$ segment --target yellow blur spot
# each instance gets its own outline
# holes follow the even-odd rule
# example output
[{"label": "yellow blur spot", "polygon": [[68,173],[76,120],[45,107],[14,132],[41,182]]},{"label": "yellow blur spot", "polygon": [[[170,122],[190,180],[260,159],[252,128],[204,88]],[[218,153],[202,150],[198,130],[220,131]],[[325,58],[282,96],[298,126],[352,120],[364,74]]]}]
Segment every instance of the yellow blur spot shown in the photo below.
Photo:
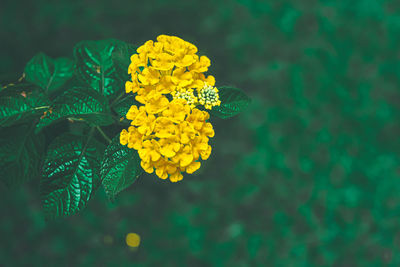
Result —
[{"label": "yellow blur spot", "polygon": [[126,235],[126,244],[130,247],[138,247],[140,243],[140,236],[135,233],[130,233]]}]

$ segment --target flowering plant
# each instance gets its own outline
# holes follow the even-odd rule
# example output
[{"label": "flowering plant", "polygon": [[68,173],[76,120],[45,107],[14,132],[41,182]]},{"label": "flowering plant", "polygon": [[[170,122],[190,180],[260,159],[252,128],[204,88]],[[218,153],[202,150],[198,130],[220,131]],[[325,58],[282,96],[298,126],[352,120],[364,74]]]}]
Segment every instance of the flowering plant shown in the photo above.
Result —
[{"label": "flowering plant", "polygon": [[201,167],[201,160],[208,160],[212,149],[209,142],[215,133],[212,125],[209,121],[210,116],[229,118],[241,112],[251,101],[241,89],[226,87],[216,87],[215,77],[205,74],[212,63],[206,55],[199,56],[197,46],[174,36],[160,35],[155,42],[150,40],[136,49],[131,45],[117,40],[85,41],[78,43],[74,49],[74,60],[63,58],[53,59],[41,53],[33,57],[26,65],[24,73],[18,82],[0,87],[0,156],[1,178],[8,186],[16,186],[33,177],[40,176],[40,193],[46,217],[53,218],[71,215],[84,208],[97,189],[102,184],[110,199],[133,183],[142,172],[154,173],[160,178],[176,182],[182,180],[184,175],[193,173]]}]

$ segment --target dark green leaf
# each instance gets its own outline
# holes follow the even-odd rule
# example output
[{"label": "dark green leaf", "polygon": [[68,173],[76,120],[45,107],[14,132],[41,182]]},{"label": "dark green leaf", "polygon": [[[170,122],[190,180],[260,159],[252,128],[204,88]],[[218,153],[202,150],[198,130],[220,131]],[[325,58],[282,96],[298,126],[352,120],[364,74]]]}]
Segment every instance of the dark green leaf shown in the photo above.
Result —
[{"label": "dark green leaf", "polygon": [[77,120],[84,120],[92,125],[99,126],[109,125],[113,123],[111,112],[106,98],[95,90],[77,87],[75,87],[67,91],[62,95],[56,99],[51,109],[51,113],[49,112],[42,118],[37,126],[38,131],[42,128],[47,126],[57,121],[69,118]]},{"label": "dark green leaf", "polygon": [[92,88],[107,96],[115,96],[115,94],[124,90],[124,84],[118,79],[112,58],[112,53],[122,42],[112,39],[107,40],[95,41],[83,41],[77,44],[74,49],[74,55],[76,62],[77,77],[87,84]]},{"label": "dark green leaf", "polygon": [[47,91],[53,91],[59,88],[67,81],[73,76],[74,69],[74,65],[72,60],[67,58],[59,58],[53,59],[49,57],[43,53],[39,53],[30,60],[27,64],[25,68],[25,74],[26,80],[35,84],[39,86]]},{"label": "dark green leaf", "polygon": [[142,173],[142,169],[140,165],[140,159],[136,150],[131,149],[126,146],[121,145],[119,139],[119,135],[117,135],[112,141],[107,148],[105,152],[101,167],[100,176],[107,195],[110,199],[114,199],[117,194],[131,185],[138,177]]},{"label": "dark green leaf", "polygon": [[218,87],[221,104],[222,105],[213,107],[210,113],[213,115],[224,119],[232,117],[238,114],[244,110],[250,104],[251,100],[241,89],[229,87]]},{"label": "dark green leaf", "polygon": [[44,94],[43,91],[32,84],[18,84],[9,86],[1,91],[0,96],[0,126],[8,126],[12,125],[16,123],[20,123],[28,121],[40,116],[49,108],[50,102]]},{"label": "dark green leaf", "polygon": [[42,172],[42,179],[40,185],[41,198],[45,213],[47,218],[54,218],[68,216],[73,214],[85,207],[92,194],[93,189],[96,183],[99,179],[99,169],[103,146],[92,137],[94,131],[91,131],[87,137],[75,135],[67,133],[55,139],[50,145],[47,153]]},{"label": "dark green leaf", "polygon": [[11,187],[16,187],[31,178],[37,175],[44,148],[44,136],[41,134],[33,134],[34,124],[28,125],[19,125],[1,129],[0,134],[0,179],[7,185]]},{"label": "dark green leaf", "polygon": [[122,99],[118,101],[114,104],[112,106],[116,113],[121,117],[125,117],[127,113],[132,105],[137,105],[138,107],[142,104],[138,103],[135,99],[135,96],[131,94],[129,94],[129,95]]},{"label": "dark green leaf", "polygon": [[120,43],[115,49],[112,54],[112,57],[113,63],[116,69],[116,73],[120,79],[124,82],[128,80],[130,78],[128,74],[128,68],[131,62],[130,57],[134,54],[136,53],[136,47],[130,44],[122,42],[120,42]]}]

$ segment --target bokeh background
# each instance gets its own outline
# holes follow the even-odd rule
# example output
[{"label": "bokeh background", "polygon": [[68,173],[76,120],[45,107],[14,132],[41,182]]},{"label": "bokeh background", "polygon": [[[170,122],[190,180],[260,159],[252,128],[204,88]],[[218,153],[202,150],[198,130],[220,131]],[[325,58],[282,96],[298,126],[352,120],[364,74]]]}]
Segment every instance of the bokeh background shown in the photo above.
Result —
[{"label": "bokeh background", "polygon": [[[187,175],[181,183],[173,184],[160,180],[154,175],[144,175],[127,190],[121,193],[114,204],[107,202],[104,192],[100,189],[84,211],[67,219],[45,222],[39,199],[38,181],[34,180],[17,190],[11,190],[0,184],[0,263],[5,266],[400,266],[400,59],[400,2],[396,0],[284,0],[280,1],[252,0],[199,1],[159,0],[136,1],[130,0],[88,0],[82,1],[60,0],[1,0],[0,6],[0,80],[2,84],[15,80],[20,76],[27,61],[41,50],[52,57],[71,56],[73,45],[79,41],[115,38],[139,45],[161,34],[177,35],[197,45],[213,62],[209,72],[217,78],[217,85],[232,85],[243,89],[253,98],[252,103],[245,113],[226,121],[215,119],[213,123],[216,131],[212,156],[195,175]],[[124,237],[130,232],[140,234],[141,242],[137,249],[128,248]]]}]

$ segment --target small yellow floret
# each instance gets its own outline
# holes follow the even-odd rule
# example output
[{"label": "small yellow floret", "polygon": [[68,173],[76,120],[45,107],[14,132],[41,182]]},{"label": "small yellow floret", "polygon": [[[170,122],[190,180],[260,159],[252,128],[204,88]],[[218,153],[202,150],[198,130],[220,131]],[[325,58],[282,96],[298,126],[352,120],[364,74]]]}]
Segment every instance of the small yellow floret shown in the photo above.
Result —
[{"label": "small yellow floret", "polygon": [[198,102],[198,98],[194,95],[193,89],[189,89],[187,90],[178,90],[173,93],[173,98],[176,99],[182,99],[186,100],[188,105],[192,108],[194,108],[196,103]]},{"label": "small yellow floret", "polygon": [[206,109],[212,109],[213,106],[219,106],[221,102],[219,99],[218,89],[215,87],[211,86],[206,83],[204,87],[203,88],[199,90],[198,95],[199,103],[205,106]]}]

